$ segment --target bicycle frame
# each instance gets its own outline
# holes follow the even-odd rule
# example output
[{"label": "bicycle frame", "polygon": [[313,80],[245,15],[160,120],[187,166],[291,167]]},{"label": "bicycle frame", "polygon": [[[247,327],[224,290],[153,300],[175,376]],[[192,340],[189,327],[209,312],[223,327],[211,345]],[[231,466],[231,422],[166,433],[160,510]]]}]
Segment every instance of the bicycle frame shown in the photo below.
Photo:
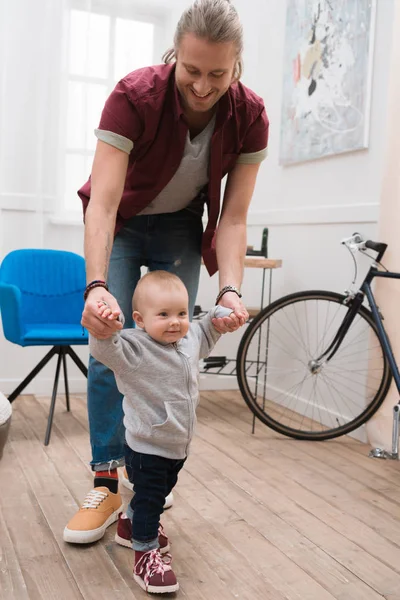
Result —
[{"label": "bicycle frame", "polygon": [[[383,272],[378,270],[372,266],[361,288],[362,292],[364,292],[366,296],[378,330],[378,335],[383,345],[385,353],[389,362],[389,366],[393,376],[398,393],[400,394],[400,373],[390,342],[388,335],[383,324],[383,320],[373,294],[371,287],[372,280],[377,277],[392,279],[400,279],[400,274],[388,271]],[[371,451],[371,456],[384,458],[387,456],[393,459],[399,459],[399,438],[400,416],[400,399],[393,408],[392,452],[391,454],[383,452],[379,449]]]},{"label": "bicycle frame", "polygon": [[[314,361],[316,369],[323,360],[329,361],[336,353],[340,347],[343,340],[348,331],[362,304],[365,296],[366,297],[377,329],[378,336],[383,346],[386,357],[398,391],[400,396],[400,373],[390,342],[389,337],[383,324],[383,317],[380,312],[378,307],[371,287],[372,281],[376,278],[400,279],[400,273],[388,271],[380,271],[373,265],[369,270],[359,290],[354,297],[349,296],[348,304],[349,309],[334,339],[330,345],[320,357]],[[399,459],[400,406],[400,399],[393,409],[392,455],[379,449],[371,451],[371,456],[382,458],[388,458]],[[380,261],[386,248],[383,251],[379,252],[377,260]]]},{"label": "bicycle frame", "polygon": [[400,279],[400,273],[390,272],[391,271],[384,272],[378,271],[376,268],[372,267],[360,289],[362,293],[364,293],[367,299],[378,330],[378,335],[383,345],[396,386],[400,395],[400,373],[390,342],[388,335],[383,324],[383,318],[376,303],[371,287],[371,283],[375,277],[394,279]]}]

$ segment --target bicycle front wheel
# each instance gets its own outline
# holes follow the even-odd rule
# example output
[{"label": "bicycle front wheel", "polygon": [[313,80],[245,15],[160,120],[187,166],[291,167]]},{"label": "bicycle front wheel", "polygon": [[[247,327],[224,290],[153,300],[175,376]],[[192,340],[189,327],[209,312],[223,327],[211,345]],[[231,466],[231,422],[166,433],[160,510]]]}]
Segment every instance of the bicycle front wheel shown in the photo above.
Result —
[{"label": "bicycle front wheel", "polygon": [[240,343],[237,356],[237,378],[242,395],[252,412],[265,424],[280,433],[297,439],[310,440],[324,440],[334,438],[351,432],[367,421],[378,409],[386,396],[391,380],[391,372],[370,311],[361,306],[338,350],[329,360],[318,360],[331,344],[349,308],[345,296],[333,292],[319,291],[309,291],[288,295],[276,301],[261,311],[248,327]]}]

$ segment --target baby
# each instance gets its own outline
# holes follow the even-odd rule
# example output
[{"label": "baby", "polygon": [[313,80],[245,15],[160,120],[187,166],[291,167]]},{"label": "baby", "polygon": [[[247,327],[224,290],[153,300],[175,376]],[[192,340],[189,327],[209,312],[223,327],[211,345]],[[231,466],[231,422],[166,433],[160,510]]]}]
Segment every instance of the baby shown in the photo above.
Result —
[{"label": "baby", "polygon": [[[134,486],[135,493],[125,515],[120,516],[115,541],[135,550],[134,579],[146,592],[167,593],[176,591],[180,588],[170,564],[169,541],[160,524],[160,517],[166,497],[174,487],[188,454],[196,423],[196,409],[199,398],[198,382],[199,360],[209,355],[220,335],[211,322],[213,318],[228,316],[233,311],[220,306],[215,307],[203,318],[193,323],[189,322],[187,289],[178,277],[165,271],[153,271],[140,278],[133,297],[133,319],[138,327],[121,331],[104,341],[90,336],[90,352],[98,360],[113,370],[119,390],[124,396],[123,405],[126,434],[125,463],[129,479]],[[114,317],[107,305],[99,302],[99,315],[106,319]]]}]

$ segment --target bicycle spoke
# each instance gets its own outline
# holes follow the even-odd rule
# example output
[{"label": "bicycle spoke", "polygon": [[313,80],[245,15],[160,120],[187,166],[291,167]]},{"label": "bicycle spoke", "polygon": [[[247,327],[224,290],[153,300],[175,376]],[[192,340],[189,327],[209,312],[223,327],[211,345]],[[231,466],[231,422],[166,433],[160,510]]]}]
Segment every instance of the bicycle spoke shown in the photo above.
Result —
[{"label": "bicycle spoke", "polygon": [[380,342],[374,330],[362,311],[356,315],[338,348],[332,345],[329,361],[319,360],[331,345],[349,310],[349,305],[344,303],[343,297],[325,292],[317,292],[314,297],[304,292],[278,307],[263,318],[249,340],[245,340],[245,354],[238,367],[244,382],[241,386],[250,407],[254,402],[257,407],[257,416],[281,432],[295,437],[302,433],[306,439],[334,437],[336,431],[353,428],[352,423],[359,423],[360,417],[382,392],[382,382],[388,383],[387,362]]}]

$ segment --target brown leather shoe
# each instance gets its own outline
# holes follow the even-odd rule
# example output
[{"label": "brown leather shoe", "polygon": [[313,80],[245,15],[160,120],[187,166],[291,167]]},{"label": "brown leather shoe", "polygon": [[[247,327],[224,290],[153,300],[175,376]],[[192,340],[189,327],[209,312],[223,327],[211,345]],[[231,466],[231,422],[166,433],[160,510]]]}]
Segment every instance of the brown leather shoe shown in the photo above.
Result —
[{"label": "brown leather shoe", "polygon": [[63,537],[64,541],[72,543],[85,544],[93,542],[102,538],[108,526],[115,522],[122,511],[122,501],[119,492],[115,494],[111,492],[107,487],[98,487],[91,490],[86,497],[80,509],[69,522],[64,530]]}]

